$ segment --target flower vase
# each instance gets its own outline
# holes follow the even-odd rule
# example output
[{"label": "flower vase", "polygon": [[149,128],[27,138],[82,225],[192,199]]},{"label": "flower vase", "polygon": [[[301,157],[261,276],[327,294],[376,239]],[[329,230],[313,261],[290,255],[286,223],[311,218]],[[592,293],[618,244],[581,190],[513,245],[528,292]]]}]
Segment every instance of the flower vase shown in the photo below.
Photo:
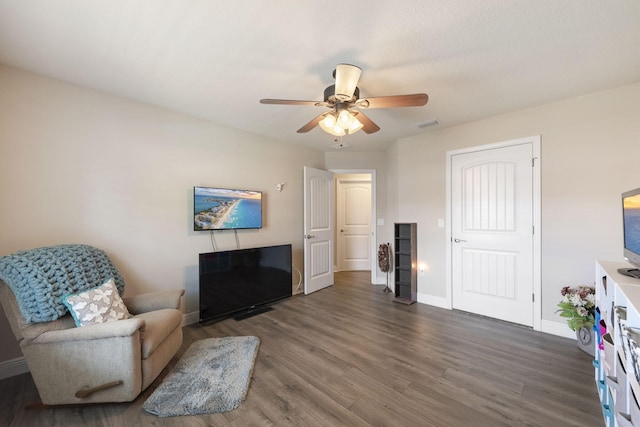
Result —
[{"label": "flower vase", "polygon": [[577,342],[578,348],[588,354],[592,357],[595,357],[595,333],[593,329],[594,328],[582,327],[574,331],[576,332]]}]

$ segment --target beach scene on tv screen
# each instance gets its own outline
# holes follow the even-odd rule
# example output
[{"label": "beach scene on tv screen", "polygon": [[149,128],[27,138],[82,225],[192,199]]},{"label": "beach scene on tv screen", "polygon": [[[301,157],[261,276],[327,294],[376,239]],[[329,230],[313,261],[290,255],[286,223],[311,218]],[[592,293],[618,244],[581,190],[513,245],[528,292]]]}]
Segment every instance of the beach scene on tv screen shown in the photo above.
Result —
[{"label": "beach scene on tv screen", "polygon": [[624,198],[624,217],[625,239],[625,247],[637,254],[640,254],[640,195],[628,197]]},{"label": "beach scene on tv screen", "polygon": [[202,187],[194,187],[194,230],[210,230],[231,229],[262,228],[262,218],[261,193],[254,191],[225,189]]}]

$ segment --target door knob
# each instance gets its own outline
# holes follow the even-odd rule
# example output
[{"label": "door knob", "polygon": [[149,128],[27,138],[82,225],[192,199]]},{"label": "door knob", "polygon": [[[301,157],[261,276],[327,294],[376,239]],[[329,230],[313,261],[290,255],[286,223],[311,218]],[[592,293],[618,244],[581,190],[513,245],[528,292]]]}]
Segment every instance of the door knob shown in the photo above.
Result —
[{"label": "door knob", "polygon": [[466,242],[466,240],[458,239],[459,238],[454,238],[453,240],[455,243]]},{"label": "door knob", "polygon": [[305,237],[303,238],[307,239],[311,239],[316,237],[317,236],[307,234],[303,236]]}]

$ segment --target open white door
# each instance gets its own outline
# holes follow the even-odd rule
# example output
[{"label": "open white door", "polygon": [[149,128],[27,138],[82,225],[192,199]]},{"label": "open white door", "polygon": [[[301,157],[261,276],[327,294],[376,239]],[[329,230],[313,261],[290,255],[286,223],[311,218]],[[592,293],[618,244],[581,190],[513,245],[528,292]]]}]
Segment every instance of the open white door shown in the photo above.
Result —
[{"label": "open white door", "polygon": [[304,293],[308,294],[330,286],[334,283],[333,231],[333,206],[334,200],[333,173],[304,166]]}]

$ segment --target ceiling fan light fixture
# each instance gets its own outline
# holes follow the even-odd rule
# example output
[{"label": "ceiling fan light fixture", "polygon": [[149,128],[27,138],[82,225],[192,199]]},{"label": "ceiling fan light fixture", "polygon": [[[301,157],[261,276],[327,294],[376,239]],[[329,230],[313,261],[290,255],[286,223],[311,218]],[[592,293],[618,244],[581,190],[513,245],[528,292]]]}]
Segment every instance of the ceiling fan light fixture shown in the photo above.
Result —
[{"label": "ceiling fan light fixture", "polygon": [[337,120],[334,113],[330,113],[325,116],[325,118],[319,121],[319,125],[322,130],[334,136],[341,136],[345,135],[345,129],[338,125]]},{"label": "ceiling fan light fixture", "polygon": [[355,114],[347,109],[341,109],[343,110],[330,112],[318,123],[322,130],[334,136],[343,136],[346,134],[353,134],[363,128],[363,124],[356,118]]},{"label": "ceiling fan light fixture", "polygon": [[335,75],[336,80],[335,87],[335,96],[338,100],[347,101],[351,100],[352,98],[362,71],[359,67],[349,64],[338,64],[336,68]]},{"label": "ceiling fan light fixture", "polygon": [[338,114],[338,119],[337,121],[340,126],[344,129],[349,129],[352,124],[355,119],[351,113],[346,109],[342,109]]},{"label": "ceiling fan light fixture", "polygon": [[363,128],[363,124],[355,117],[351,116],[353,117],[353,121],[351,125],[348,130],[349,135],[350,134],[353,134],[362,129]]},{"label": "ceiling fan light fixture", "polygon": [[331,133],[332,135],[337,136],[344,136],[346,133],[344,129],[339,126],[335,125]]},{"label": "ceiling fan light fixture", "polygon": [[326,128],[332,129],[336,124],[336,117],[331,113],[327,114],[325,118],[319,123],[323,124]]}]

